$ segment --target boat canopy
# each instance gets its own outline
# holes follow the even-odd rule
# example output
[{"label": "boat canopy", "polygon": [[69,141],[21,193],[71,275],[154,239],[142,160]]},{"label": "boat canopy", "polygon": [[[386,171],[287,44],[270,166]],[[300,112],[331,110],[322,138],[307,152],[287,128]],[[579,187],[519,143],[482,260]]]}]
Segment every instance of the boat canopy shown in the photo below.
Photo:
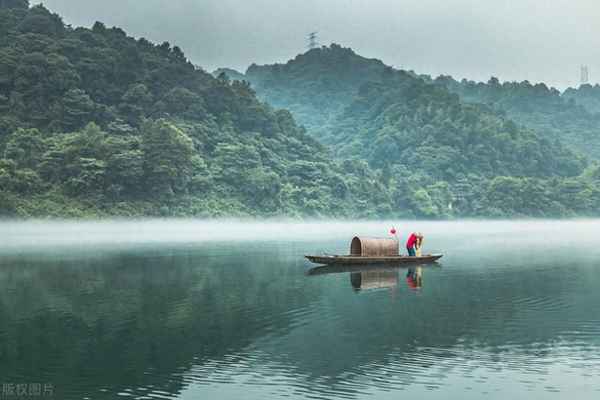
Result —
[{"label": "boat canopy", "polygon": [[399,256],[399,242],[395,239],[370,238],[354,237],[351,243],[351,250],[350,254],[353,256],[372,257],[395,256]]}]

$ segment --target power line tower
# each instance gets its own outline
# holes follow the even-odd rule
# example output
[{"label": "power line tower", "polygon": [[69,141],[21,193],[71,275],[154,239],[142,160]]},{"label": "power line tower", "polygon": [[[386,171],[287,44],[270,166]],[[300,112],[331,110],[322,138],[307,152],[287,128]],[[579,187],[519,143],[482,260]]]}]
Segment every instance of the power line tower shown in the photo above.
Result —
[{"label": "power line tower", "polygon": [[588,84],[590,80],[589,67],[585,65],[582,65],[581,68],[581,84],[583,85]]},{"label": "power line tower", "polygon": [[318,32],[311,32],[307,37],[307,47],[309,50],[314,49],[319,47],[318,38]]}]

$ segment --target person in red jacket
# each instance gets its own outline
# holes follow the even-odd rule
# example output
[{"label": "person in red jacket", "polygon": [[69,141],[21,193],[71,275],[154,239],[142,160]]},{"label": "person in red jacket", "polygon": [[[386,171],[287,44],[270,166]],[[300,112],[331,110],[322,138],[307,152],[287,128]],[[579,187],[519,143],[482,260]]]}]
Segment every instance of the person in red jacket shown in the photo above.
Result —
[{"label": "person in red jacket", "polygon": [[418,235],[417,234],[413,232],[409,237],[406,246],[408,253],[408,255],[413,257],[416,256],[416,252],[415,247],[418,239]]}]

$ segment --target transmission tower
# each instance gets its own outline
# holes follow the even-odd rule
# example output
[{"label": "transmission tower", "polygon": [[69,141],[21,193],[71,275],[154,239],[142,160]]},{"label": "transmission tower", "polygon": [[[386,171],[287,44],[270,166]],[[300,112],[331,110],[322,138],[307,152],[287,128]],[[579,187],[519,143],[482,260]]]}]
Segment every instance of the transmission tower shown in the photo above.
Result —
[{"label": "transmission tower", "polygon": [[585,65],[582,65],[581,68],[581,84],[583,85],[588,84],[590,80],[589,67]]},{"label": "transmission tower", "polygon": [[308,42],[307,46],[309,50],[314,49],[319,47],[318,38],[318,32],[311,32],[307,37],[307,42]]}]

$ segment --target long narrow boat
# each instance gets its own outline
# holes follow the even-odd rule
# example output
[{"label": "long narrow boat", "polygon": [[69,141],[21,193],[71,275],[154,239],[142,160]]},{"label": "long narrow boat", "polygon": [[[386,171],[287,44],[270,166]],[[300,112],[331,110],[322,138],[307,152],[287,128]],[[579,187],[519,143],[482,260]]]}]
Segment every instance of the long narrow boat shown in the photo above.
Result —
[{"label": "long narrow boat", "polygon": [[338,255],[324,256],[319,256],[305,255],[306,258],[313,263],[324,265],[397,265],[419,263],[421,264],[432,263],[440,259],[444,255],[438,254],[433,255],[426,255],[418,257],[404,256],[362,256],[346,255],[342,256]]}]

